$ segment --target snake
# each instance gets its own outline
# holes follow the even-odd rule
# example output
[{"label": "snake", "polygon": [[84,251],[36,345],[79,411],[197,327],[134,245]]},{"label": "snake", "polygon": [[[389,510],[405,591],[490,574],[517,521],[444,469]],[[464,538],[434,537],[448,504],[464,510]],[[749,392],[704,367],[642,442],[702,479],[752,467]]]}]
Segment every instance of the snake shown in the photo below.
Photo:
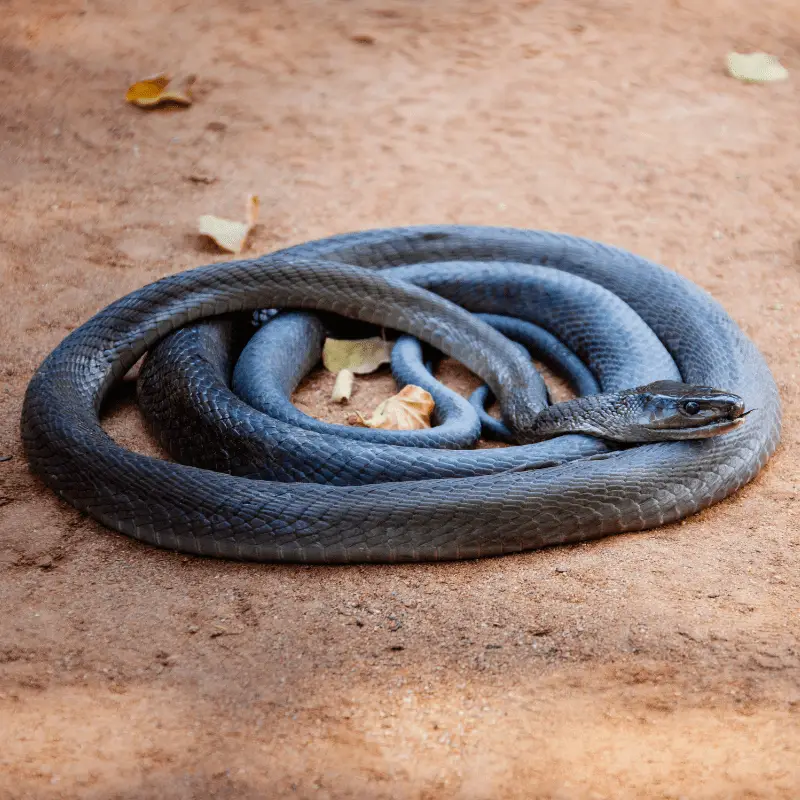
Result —
[{"label": "snake", "polygon": [[[780,443],[781,409],[777,387],[762,354],[716,300],[679,273],[619,248],[563,233],[482,226],[444,225],[381,229],[337,235],[255,258],[212,264],[162,278],[115,301],[67,336],[46,358],[27,385],[20,428],[29,466],[58,496],[106,526],[151,545],[197,555],[241,560],[328,563],[436,561],[495,556],[644,530],[680,520],[730,496],[758,474]],[[265,414],[240,399],[230,388],[237,314],[270,308],[326,312],[378,325],[418,339],[479,375],[498,402],[505,427],[518,445],[494,450],[451,449],[351,439]],[[111,388],[148,352],[147,369],[157,350],[177,358],[177,373],[152,372],[150,418],[174,461],[144,456],[121,447],[101,428],[101,410]],[[551,405],[542,376],[520,348],[481,315],[514,317],[548,332],[585,364],[600,391]],[[189,422],[188,397],[205,412]]]}]

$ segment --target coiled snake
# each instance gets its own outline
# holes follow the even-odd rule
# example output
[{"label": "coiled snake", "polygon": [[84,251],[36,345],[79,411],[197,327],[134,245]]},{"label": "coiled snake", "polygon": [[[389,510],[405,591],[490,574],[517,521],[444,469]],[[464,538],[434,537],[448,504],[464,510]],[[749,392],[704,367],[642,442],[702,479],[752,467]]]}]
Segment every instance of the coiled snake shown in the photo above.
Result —
[{"label": "coiled snake", "polygon": [[[30,467],[62,498],[113,529],[152,544],[194,554],[261,561],[352,562],[457,559],[502,554],[654,527],[685,517],[730,495],[756,475],[778,446],[781,408],[775,383],[760,353],[716,301],[677,273],[618,249],[563,234],[483,227],[443,226],[378,230],[332,237],[260,258],[211,265],[164,278],[113,303],[67,337],[45,360],[27,387],[21,430]],[[275,307],[317,309],[353,317],[412,335],[464,363],[489,385],[519,446],[497,450],[435,449],[343,438],[256,411],[229,392],[233,321],[193,326],[194,321],[250,310]],[[540,325],[586,364],[603,393],[546,409],[546,391],[539,375],[517,346],[472,311],[520,318]],[[143,404],[161,438],[181,464],[150,458],[120,448],[101,428],[98,414],[109,387],[159,342]],[[613,438],[621,415],[645,444],[613,450],[604,441]],[[165,409],[168,398],[192,398],[207,411],[189,422],[181,407]],[[160,357],[178,359],[173,374],[155,371]]]}]

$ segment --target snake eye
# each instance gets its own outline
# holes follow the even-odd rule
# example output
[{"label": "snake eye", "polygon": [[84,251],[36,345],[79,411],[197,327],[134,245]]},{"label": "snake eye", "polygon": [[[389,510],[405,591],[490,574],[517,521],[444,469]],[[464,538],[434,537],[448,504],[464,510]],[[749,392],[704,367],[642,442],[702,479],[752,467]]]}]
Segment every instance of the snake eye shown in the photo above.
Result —
[{"label": "snake eye", "polygon": [[697,402],[693,401],[689,401],[684,403],[682,408],[685,413],[689,415],[696,415],[700,410],[700,406]]}]

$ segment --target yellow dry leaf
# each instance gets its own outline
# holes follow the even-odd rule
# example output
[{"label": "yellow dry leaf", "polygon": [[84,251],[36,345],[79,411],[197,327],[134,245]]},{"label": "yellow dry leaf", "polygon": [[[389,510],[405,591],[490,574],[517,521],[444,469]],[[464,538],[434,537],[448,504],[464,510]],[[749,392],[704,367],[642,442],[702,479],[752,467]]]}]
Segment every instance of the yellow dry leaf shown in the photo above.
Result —
[{"label": "yellow dry leaf", "polygon": [[342,403],[349,400],[353,390],[354,374],[365,374],[373,372],[381,365],[390,362],[391,356],[392,344],[378,336],[365,339],[353,340],[339,340],[327,338],[324,343],[322,356],[323,364],[328,371],[337,375],[332,394],[332,400]]},{"label": "yellow dry leaf", "polygon": [[762,52],[756,52],[747,54],[732,52],[727,55],[727,66],[729,74],[736,79],[747,82],[772,82],[788,79],[788,71],[780,63],[776,57]]},{"label": "yellow dry leaf", "polygon": [[249,195],[247,200],[246,213],[246,222],[239,222],[208,215],[201,216],[198,221],[198,227],[200,234],[210,237],[220,248],[232,253],[240,253],[243,249],[248,236],[257,222],[259,205],[259,199],[257,195]]},{"label": "yellow dry leaf", "polygon": [[126,101],[143,108],[151,108],[169,103],[187,106],[191,104],[190,88],[194,80],[194,76],[189,76],[184,80],[181,88],[170,87],[171,79],[169,75],[163,73],[136,82],[129,87],[125,96]]},{"label": "yellow dry leaf", "polygon": [[373,372],[381,365],[390,362],[391,357],[392,343],[377,336],[365,339],[353,340],[339,340],[327,338],[324,343],[322,356],[323,364],[328,371],[338,373],[342,370],[347,369],[356,374],[365,374]]},{"label": "yellow dry leaf", "polygon": [[417,430],[431,427],[430,418],[435,406],[434,401],[430,393],[420,387],[413,385],[408,385],[397,394],[381,403],[375,410],[371,418],[366,419],[358,413],[359,422],[368,427],[390,430]]}]

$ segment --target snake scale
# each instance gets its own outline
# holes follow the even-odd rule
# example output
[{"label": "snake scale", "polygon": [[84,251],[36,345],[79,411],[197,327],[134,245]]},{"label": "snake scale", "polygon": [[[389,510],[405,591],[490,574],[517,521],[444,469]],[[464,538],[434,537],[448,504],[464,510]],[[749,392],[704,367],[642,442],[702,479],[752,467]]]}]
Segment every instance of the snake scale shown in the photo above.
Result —
[{"label": "snake scale", "polygon": [[[315,241],[255,259],[214,264],[164,278],[113,303],[68,336],[45,360],[28,385],[22,416],[22,436],[30,466],[59,496],[109,527],[150,544],[193,554],[248,560],[332,563],[421,561],[498,555],[650,528],[680,519],[731,495],[760,471],[779,443],[781,412],[776,385],[762,355],[714,299],[677,273],[620,249],[564,234],[472,226],[427,226],[366,231]],[[414,336],[461,362],[488,383],[519,446],[495,450],[438,450],[350,440],[273,421],[228,394],[224,379],[212,392],[226,410],[215,426],[230,429],[230,441],[205,440],[206,457],[226,472],[146,457],[121,448],[101,428],[99,413],[109,389],[142,355],[198,321],[235,312],[278,307],[322,310],[380,325]],[[553,333],[583,360],[605,392],[656,380],[673,380],[735,392],[754,413],[729,433],[702,440],[662,441],[612,451],[599,439],[574,433],[532,445],[529,431],[547,401],[542,379],[517,346],[473,312],[525,317]],[[249,471],[237,447],[247,456],[265,457],[265,475]],[[259,429],[270,429],[280,441],[259,445]]]}]

